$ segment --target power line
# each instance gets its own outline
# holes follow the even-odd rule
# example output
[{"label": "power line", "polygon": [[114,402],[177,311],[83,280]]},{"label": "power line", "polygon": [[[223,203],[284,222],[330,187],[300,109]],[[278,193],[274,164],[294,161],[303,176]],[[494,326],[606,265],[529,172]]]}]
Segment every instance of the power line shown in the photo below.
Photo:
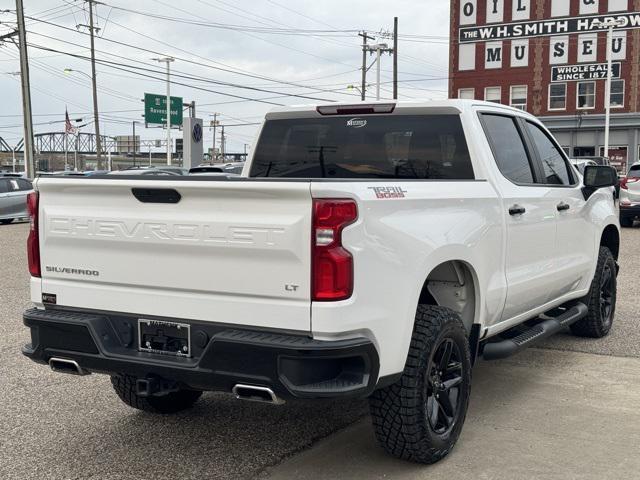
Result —
[{"label": "power line", "polygon": [[[104,60],[96,60],[97,63],[114,69],[136,74],[137,75],[149,78],[156,79],[158,78],[132,69],[148,71],[155,73],[161,73],[155,70],[134,66],[121,64]],[[233,94],[229,93],[221,92],[197,86],[171,80],[171,84],[179,85],[185,87],[203,91],[245,100],[271,104],[272,105],[282,106],[282,104]],[[49,51],[61,53],[60,51],[46,47],[30,43],[29,46],[33,48]],[[84,60],[89,60],[88,57],[74,54],[68,54],[69,56]],[[173,75],[174,77],[179,75]]]},{"label": "power line", "polygon": [[[202,21],[193,20],[186,18],[162,15],[113,5],[103,4],[114,9],[129,13],[167,21],[191,25],[237,31],[263,33],[283,35],[316,35],[339,34],[342,36],[346,36],[358,30],[319,30],[305,29],[285,28],[263,27],[256,27],[248,25],[242,25],[213,22],[205,19]],[[155,0],[156,2],[175,9],[184,13],[188,13],[197,18],[203,18],[169,4],[167,4],[159,0]],[[200,1],[206,5],[208,3]]]},{"label": "power line", "polygon": [[[234,74],[276,83],[296,86],[301,88],[314,89],[312,87],[294,82],[286,81],[252,73],[247,73],[239,69],[234,69],[223,63],[212,60],[179,48],[167,43],[136,31],[111,20],[111,22],[131,32],[165,45],[174,49],[219,65],[223,65],[225,67],[220,67],[192,60],[188,58],[171,55],[182,62],[198,66],[212,69]],[[164,53],[104,37],[100,37],[103,41],[131,48],[155,55],[164,55]],[[42,20],[38,20],[42,23],[83,35],[89,35],[83,32],[79,32],[74,29],[62,25]],[[65,43],[70,43],[53,37],[49,37]],[[36,32],[29,32],[33,34],[39,34]]]},{"label": "power line", "polygon": [[[174,77],[189,79],[218,85],[231,86],[242,89],[276,94],[287,97],[295,97],[313,100],[326,101],[333,101],[327,99],[292,93],[283,95],[282,93],[264,89],[225,82],[189,75],[174,73]],[[145,68],[140,66],[127,64],[100,59],[95,61],[102,65],[136,74],[150,78],[158,79],[158,77],[154,77],[136,72],[135,70],[140,70],[146,72],[159,74],[163,73],[156,69]],[[29,43],[30,47],[52,52],[65,53],[69,56],[84,60],[89,60],[87,56],[69,53],[35,44]],[[222,92],[210,90],[204,90],[214,93],[235,98],[265,103],[263,100]],[[202,89],[201,87],[172,81],[171,83],[195,89]],[[272,102],[265,102],[277,105],[282,105]]]}]

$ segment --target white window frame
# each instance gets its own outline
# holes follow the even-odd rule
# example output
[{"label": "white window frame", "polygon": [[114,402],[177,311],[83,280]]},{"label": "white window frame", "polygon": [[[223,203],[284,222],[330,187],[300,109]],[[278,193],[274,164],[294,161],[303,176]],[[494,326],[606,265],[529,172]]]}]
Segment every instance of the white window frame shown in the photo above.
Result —
[{"label": "white window frame", "polygon": [[[596,81],[591,81],[587,81],[577,82],[576,87],[576,110],[593,110],[596,108],[597,94],[597,85]],[[580,95],[579,90],[580,90],[579,86],[584,83],[591,83],[594,85],[593,102],[593,107],[579,107],[579,97]]]},{"label": "white window frame", "polygon": [[[510,95],[509,104],[511,107],[519,109],[523,111],[527,111],[528,103],[528,85],[514,85],[510,86]],[[514,88],[525,88],[524,104],[520,104],[514,105],[513,100],[513,92]],[[520,107],[525,107],[523,108]]]},{"label": "white window frame", "polygon": [[458,99],[465,99],[468,97],[463,97],[461,96],[461,92],[465,91],[467,92],[471,92],[472,94],[471,99],[475,99],[475,88],[459,88],[458,91]]},{"label": "white window frame", "polygon": [[[548,111],[565,111],[567,108],[567,98],[568,86],[566,82],[554,82],[549,84],[548,91]],[[551,87],[555,85],[564,85],[565,89],[564,98],[564,107],[560,108],[551,108]]]},{"label": "white window frame", "polygon": [[[491,86],[489,87],[485,87],[484,96],[484,100],[489,102],[501,104],[502,94],[502,87],[498,86]],[[497,89],[499,93],[499,98],[497,102],[492,100],[487,100],[487,91],[490,89]]]},{"label": "white window frame", "polygon": [[[624,79],[612,79],[612,85],[613,87],[613,82],[622,82],[623,87],[622,92],[622,104],[618,105],[613,105],[612,103],[611,108],[614,109],[619,109],[624,108],[625,104],[626,84]],[[610,95],[610,99],[611,101],[611,97]]]}]

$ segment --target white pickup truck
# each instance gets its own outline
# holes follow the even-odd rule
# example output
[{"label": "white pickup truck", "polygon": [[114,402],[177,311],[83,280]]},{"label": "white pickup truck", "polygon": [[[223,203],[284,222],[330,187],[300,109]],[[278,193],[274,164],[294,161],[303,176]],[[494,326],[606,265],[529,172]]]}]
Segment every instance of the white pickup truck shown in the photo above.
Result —
[{"label": "white pickup truck", "polygon": [[22,349],[25,355],[62,373],[108,373],[119,398],[134,408],[168,414],[191,406],[205,390],[233,392],[238,398],[279,404],[289,398],[368,397],[376,435],[386,450],[397,457],[424,463],[436,462],[450,451],[462,430],[470,392],[471,369],[476,358],[501,359],[568,326],[577,335],[600,338],[610,331],[615,311],[617,262],[620,238],[614,192],[617,176],[611,167],[589,166],[581,176],[539,120],[521,111],[490,103],[456,100],[424,103],[334,104],[277,109],[268,114],[241,177],[112,176],[41,178],[29,200],[31,227],[28,244],[32,308],[24,313],[24,322],[31,330],[31,342]]}]

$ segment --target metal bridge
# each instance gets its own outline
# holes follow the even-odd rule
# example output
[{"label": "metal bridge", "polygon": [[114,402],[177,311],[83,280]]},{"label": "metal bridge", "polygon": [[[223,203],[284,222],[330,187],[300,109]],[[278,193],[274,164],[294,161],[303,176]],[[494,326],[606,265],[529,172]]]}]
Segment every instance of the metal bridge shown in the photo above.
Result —
[{"label": "metal bridge", "polygon": [[[60,132],[48,132],[34,135],[34,146],[36,153],[43,154],[74,152],[76,151],[81,154],[96,154],[95,138],[95,134],[89,133],[80,133],[76,136]],[[22,138],[13,148],[1,137],[0,138],[0,152],[22,152],[24,143]],[[116,143],[116,139],[112,137],[101,136],[102,142],[102,148],[105,152],[111,149],[115,149]]]}]

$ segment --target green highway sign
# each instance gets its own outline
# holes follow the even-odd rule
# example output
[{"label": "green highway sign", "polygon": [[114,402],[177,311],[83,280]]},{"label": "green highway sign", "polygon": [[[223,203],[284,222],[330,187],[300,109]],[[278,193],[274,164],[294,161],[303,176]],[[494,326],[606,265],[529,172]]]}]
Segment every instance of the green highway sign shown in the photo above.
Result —
[{"label": "green highway sign", "polygon": [[[162,95],[145,93],[144,101],[145,105],[145,122],[147,125],[151,124],[166,125],[166,95]],[[171,104],[170,108],[171,114],[171,126],[182,126],[183,120],[183,97],[171,97]]]}]

